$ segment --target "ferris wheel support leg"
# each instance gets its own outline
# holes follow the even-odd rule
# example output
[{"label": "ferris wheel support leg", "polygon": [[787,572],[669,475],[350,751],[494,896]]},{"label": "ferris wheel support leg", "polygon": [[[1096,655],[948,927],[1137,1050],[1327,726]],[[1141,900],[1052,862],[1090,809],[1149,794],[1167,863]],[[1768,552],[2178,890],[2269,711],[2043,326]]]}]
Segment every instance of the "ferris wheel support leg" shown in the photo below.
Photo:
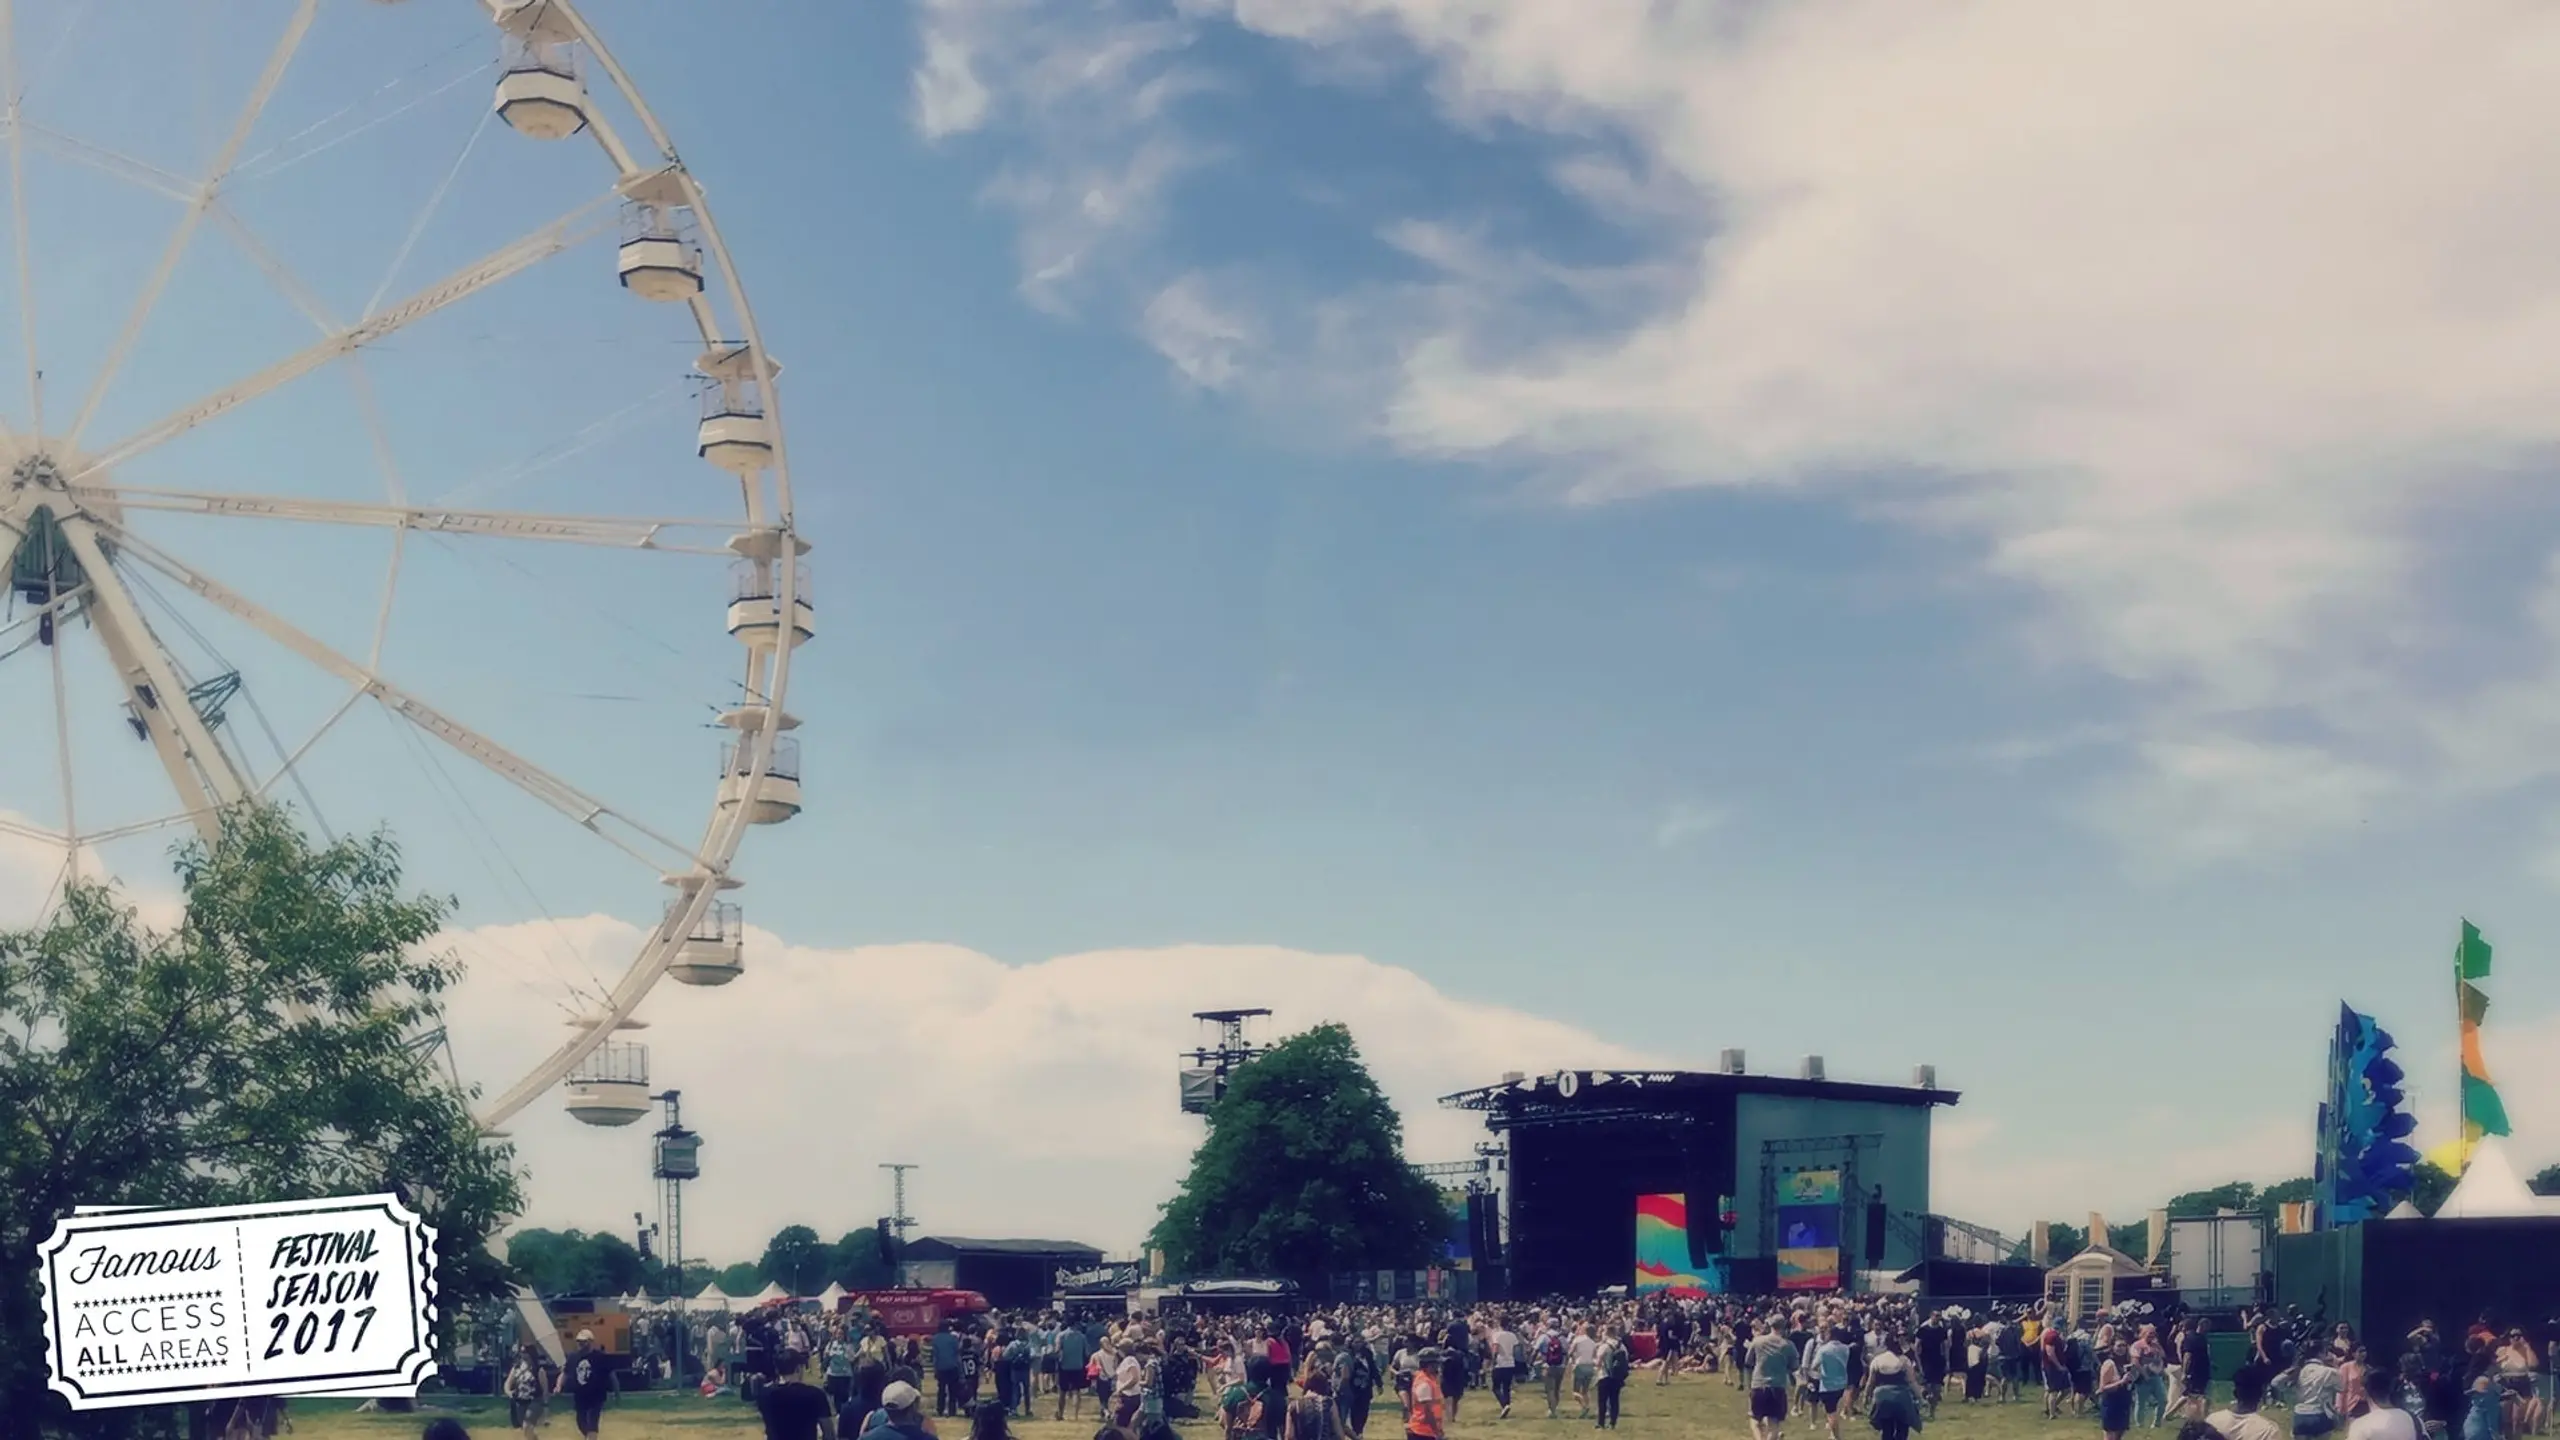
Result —
[{"label": "ferris wheel support leg", "polygon": [[251,792],[194,707],[184,675],[156,637],[102,545],[95,524],[78,512],[57,515],[58,527],[85,571],[93,596],[90,613],[102,643],[193,825],[208,842],[218,836],[222,809],[241,800]]}]

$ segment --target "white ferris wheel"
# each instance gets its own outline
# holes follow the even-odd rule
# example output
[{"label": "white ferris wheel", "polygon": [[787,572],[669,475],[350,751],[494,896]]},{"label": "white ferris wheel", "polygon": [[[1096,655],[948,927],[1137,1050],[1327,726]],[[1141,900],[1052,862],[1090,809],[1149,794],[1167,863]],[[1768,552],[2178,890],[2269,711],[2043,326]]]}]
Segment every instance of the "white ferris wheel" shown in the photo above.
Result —
[{"label": "white ferris wheel", "polygon": [[[661,980],[716,987],[742,973],[744,938],[733,867],[748,829],[799,813],[801,763],[785,703],[794,649],[814,631],[772,359],[700,185],[615,55],[569,0],[203,0],[0,0],[0,129],[5,127],[10,293],[0,344],[0,738],[0,843],[58,858],[51,886],[193,833],[210,838],[239,801],[284,801],[324,828],[388,824],[408,847],[417,805],[513,897],[533,972],[549,966],[565,1037],[481,1105],[492,1131],[564,1081],[569,1113],[590,1125],[628,1125],[649,1110],[651,1081],[634,1011]],[[664,907],[624,959],[562,954],[527,857],[564,869],[577,896],[647,897]],[[609,696],[561,690],[617,671],[617,647],[647,673]]]}]

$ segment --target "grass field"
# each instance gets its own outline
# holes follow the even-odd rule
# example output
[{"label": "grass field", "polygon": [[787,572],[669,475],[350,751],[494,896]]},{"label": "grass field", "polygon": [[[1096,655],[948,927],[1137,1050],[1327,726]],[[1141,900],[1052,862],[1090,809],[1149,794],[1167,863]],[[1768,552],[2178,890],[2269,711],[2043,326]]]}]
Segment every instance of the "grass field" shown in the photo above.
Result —
[{"label": "grass field", "polygon": [[[1672,1436],[1749,1440],[1750,1430],[1743,1397],[1714,1377],[1685,1377],[1665,1389],[1641,1376],[1626,1388],[1621,1440],[1666,1440]],[[703,1400],[698,1397],[634,1396],[617,1402],[604,1417],[601,1440],[761,1440],[762,1429],[752,1409],[733,1399]],[[295,1440],[412,1440],[434,1414],[457,1414],[471,1428],[474,1440],[506,1440],[511,1434],[502,1402],[447,1400],[415,1416],[353,1415],[353,1402],[297,1401]],[[1946,1440],[2097,1440],[2094,1418],[2043,1421],[2038,1403],[2005,1405],[1949,1406],[1925,1433]],[[1487,1396],[1469,1392],[1451,1440],[1539,1440],[1589,1434],[1589,1423],[1566,1419],[1545,1421],[1542,1404],[1522,1396],[1510,1421],[1497,1421]],[[1096,1425],[1017,1420],[1015,1433],[1022,1440],[1090,1440]],[[1370,1420],[1370,1440],[1402,1440],[1392,1403]],[[1787,1440],[1828,1440],[1820,1422],[1798,1418],[1786,1425]],[[541,1433],[544,1440],[579,1440],[567,1414],[556,1413]],[[1842,1418],[1842,1440],[1874,1440],[1875,1433],[1863,1419]],[[1198,1423],[1178,1427],[1186,1440],[1217,1440],[1214,1424]],[[944,1436],[965,1440],[965,1423],[941,1422]],[[2171,1437],[2175,1427],[2136,1436]]]}]

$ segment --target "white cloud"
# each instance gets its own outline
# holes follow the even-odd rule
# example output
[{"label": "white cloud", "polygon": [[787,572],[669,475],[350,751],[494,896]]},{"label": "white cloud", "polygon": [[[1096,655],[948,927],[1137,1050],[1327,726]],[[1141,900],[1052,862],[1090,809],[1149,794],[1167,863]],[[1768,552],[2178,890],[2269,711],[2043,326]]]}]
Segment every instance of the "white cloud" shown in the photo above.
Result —
[{"label": "white cloud", "polygon": [[1678,802],[1668,807],[1656,824],[1653,839],[1658,849],[1671,849],[1720,830],[1728,823],[1731,813],[1729,807]]},{"label": "white cloud", "polygon": [[[2023,1134],[1989,1116],[1945,1117],[1935,1122],[1931,1199],[1941,1212],[1991,1226],[2019,1238],[2037,1218],[2079,1223],[2094,1210],[2116,1225],[2135,1221],[2176,1194],[2239,1180],[2265,1185],[2310,1174],[2312,1138],[2308,1121],[2294,1118],[2246,1124],[2200,1142],[2195,1138],[2196,1116],[2160,1111],[2117,1115],[2100,1142],[2081,1146],[2047,1132]],[[2140,1156],[2139,1165],[2127,1165],[2126,1156]]]},{"label": "white cloud", "polygon": [[974,130],[986,121],[990,107],[990,94],[974,73],[967,51],[947,36],[926,35],[922,55],[913,79],[914,119],[919,132],[933,139]]},{"label": "white cloud", "polygon": [[1162,289],[1145,307],[1140,325],[1143,336],[1190,384],[1209,391],[1227,390],[1238,384],[1257,340],[1250,320],[1222,306],[1209,292],[1202,276],[1189,272]]},{"label": "white cloud", "polygon": [[1204,70],[1185,61],[1193,30],[1152,5],[1115,0],[1063,12],[1034,0],[925,0],[918,11],[920,56],[912,78],[917,129],[929,139],[984,126],[999,106],[1016,114],[1026,146],[990,183],[985,196],[1018,219],[1022,294],[1051,313],[1070,314],[1154,229],[1165,193],[1177,178],[1206,159],[1205,150],[1166,122],[1182,101],[1211,84]]},{"label": "white cloud", "polygon": [[[1873,0],[1802,6],[1582,4],[1553,0],[1169,0],[1075,32],[1227,23],[1319,59],[1316,73],[1376,76],[1404,56],[1452,123],[1483,137],[1538,134],[1556,186],[1648,247],[1632,265],[1595,272],[1484,239],[1460,216],[1379,216],[1384,240],[1432,271],[1404,297],[1369,297],[1309,368],[1382,377],[1372,417],[1388,442],[1417,454],[1519,463],[1561,474],[1588,501],[1675,487],[1789,486],[1972,540],[1984,570],[2035,598],[2023,626],[2040,653],[2125,680],[2126,770],[2091,809],[2134,851],[2209,858],[2338,835],[2384,789],[2499,783],[2560,752],[2560,680],[2511,696],[2438,671],[2447,591],[2487,583],[2445,511],[2458,494],[2482,531],[2501,531],[2515,470],[2560,443],[2560,194],[2536,181],[2560,162],[2560,94],[2539,78],[2560,49],[2560,17],[2519,2],[2446,15],[2377,3],[2149,4],[2093,26],[2029,0],[1914,8]],[[1197,136],[1123,105],[1075,144],[1102,167]],[[2198,765],[2235,771],[2250,792],[2228,806],[2197,793]],[[993,85],[1053,94],[1048,68],[1018,54]],[[1136,226],[1066,246],[1086,268],[1105,239],[1145,251]]]},{"label": "white cloud", "polygon": [[2185,866],[2247,861],[2285,849],[2297,836],[2337,833],[2364,823],[2397,787],[2389,774],[2342,760],[2316,747],[2258,742],[2227,735],[2202,734],[2191,738],[2144,741],[2136,749],[2136,771],[2099,789],[2090,807],[2097,825],[2159,863]]},{"label": "white cloud", "polygon": [[[1177,1053],[1203,1043],[1191,1012],[1246,1003],[1270,1006],[1275,1035],[1337,1018],[1349,1024],[1407,1126],[1407,1153],[1418,1161],[1464,1159],[1485,1135],[1478,1116],[1439,1109],[1437,1096],[1495,1081],[1504,1070],[1662,1063],[1564,1024],[1443,994],[1414,973],[1363,958],[1257,946],[1195,945],[1083,953],[1013,967],[960,947],[924,943],[812,949],[751,930],[747,975],[718,990],[665,985],[644,1008],[655,1084],[682,1089],[687,1124],[705,1133],[704,1178],[689,1191],[688,1248],[728,1259],[750,1256],[782,1224],[810,1222],[833,1236],[887,1210],[883,1161],[920,1162],[909,1201],[929,1231],[1017,1234],[1052,1231],[1115,1249],[1134,1246],[1178,1181],[1202,1128],[1177,1110]],[[557,981],[523,956],[567,945],[617,965],[639,938],[630,926],[596,916],[552,927],[510,926],[455,937],[473,970],[451,1005],[458,1062],[493,1093],[562,1039]],[[602,1131],[568,1120],[557,1095],[545,1097],[509,1127],[532,1171],[530,1223],[628,1229],[632,1211],[654,1214],[645,1125]]]}]

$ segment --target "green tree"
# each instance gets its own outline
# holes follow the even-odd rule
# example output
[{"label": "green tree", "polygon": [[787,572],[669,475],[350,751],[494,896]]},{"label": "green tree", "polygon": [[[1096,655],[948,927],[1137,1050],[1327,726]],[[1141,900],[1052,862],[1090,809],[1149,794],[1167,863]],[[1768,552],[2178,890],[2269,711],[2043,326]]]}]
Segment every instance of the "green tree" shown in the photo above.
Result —
[{"label": "green tree", "polygon": [[643,1261],[636,1248],[616,1234],[604,1233],[589,1235],[574,1229],[562,1232],[528,1228],[508,1238],[507,1265],[529,1286],[544,1297],[565,1296],[611,1297],[633,1292],[652,1282],[654,1265]]},{"label": "green tree", "polygon": [[168,1412],[85,1412],[76,1423],[45,1383],[36,1250],[74,1205],[194,1206],[408,1189],[438,1234],[443,1315],[504,1291],[505,1273],[485,1242],[522,1204],[510,1150],[486,1142],[422,1039],[440,1023],[440,997],[460,973],[452,959],[426,950],[450,903],[403,893],[397,849],[385,835],[313,846],[281,811],[255,809],[234,813],[219,844],[186,846],[176,862],[185,905],[177,927],[154,932],[106,885],[75,883],[39,926],[0,933],[0,1229],[0,1438],[26,1440],[48,1431],[104,1436],[139,1433]]},{"label": "green tree", "polygon": [[828,1248],[813,1229],[805,1225],[791,1225],[782,1229],[769,1241],[759,1266],[769,1279],[780,1284],[795,1296],[815,1295],[825,1288],[830,1256]]},{"label": "green tree", "polygon": [[2208,1217],[2226,1210],[2243,1213],[2261,1209],[2261,1199],[2254,1185],[2245,1181],[2232,1181],[2211,1189],[2188,1192],[2172,1197],[2165,1206],[2172,1218]]},{"label": "green tree", "polygon": [[1286,1039],[1235,1073],[1208,1119],[1210,1128],[1178,1193],[1164,1205],[1150,1244],[1163,1250],[1174,1273],[1306,1276],[1337,1270],[1414,1268],[1427,1264],[1444,1241],[1448,1219],[1436,1190],[1401,1154],[1401,1120],[1362,1063],[1348,1029],[1331,1023]]},{"label": "green tree", "polygon": [[851,1290],[890,1288],[896,1283],[896,1268],[881,1258],[877,1232],[874,1227],[862,1227],[844,1235],[828,1249],[827,1272],[829,1278]]},{"label": "green tree", "polygon": [[2423,1215],[2431,1217],[2450,1195],[2456,1183],[2456,1178],[2432,1162],[2421,1160],[2413,1169],[2413,1188],[2410,1198],[2412,1205]]},{"label": "green tree", "polygon": [[2259,1193],[2258,1198],[2262,1206],[2270,1210],[2279,1205],[2304,1203],[2315,1197],[2315,1181],[2309,1177],[2298,1177],[2267,1187]]},{"label": "green tree", "polygon": [[2528,1183],[2535,1194],[2547,1197],[2560,1196],[2560,1164],[2553,1164],[2544,1168],[2533,1176]]},{"label": "green tree", "polygon": [[760,1266],[753,1262],[739,1262],[724,1268],[715,1279],[723,1292],[734,1297],[750,1296],[762,1290],[768,1279]]}]

